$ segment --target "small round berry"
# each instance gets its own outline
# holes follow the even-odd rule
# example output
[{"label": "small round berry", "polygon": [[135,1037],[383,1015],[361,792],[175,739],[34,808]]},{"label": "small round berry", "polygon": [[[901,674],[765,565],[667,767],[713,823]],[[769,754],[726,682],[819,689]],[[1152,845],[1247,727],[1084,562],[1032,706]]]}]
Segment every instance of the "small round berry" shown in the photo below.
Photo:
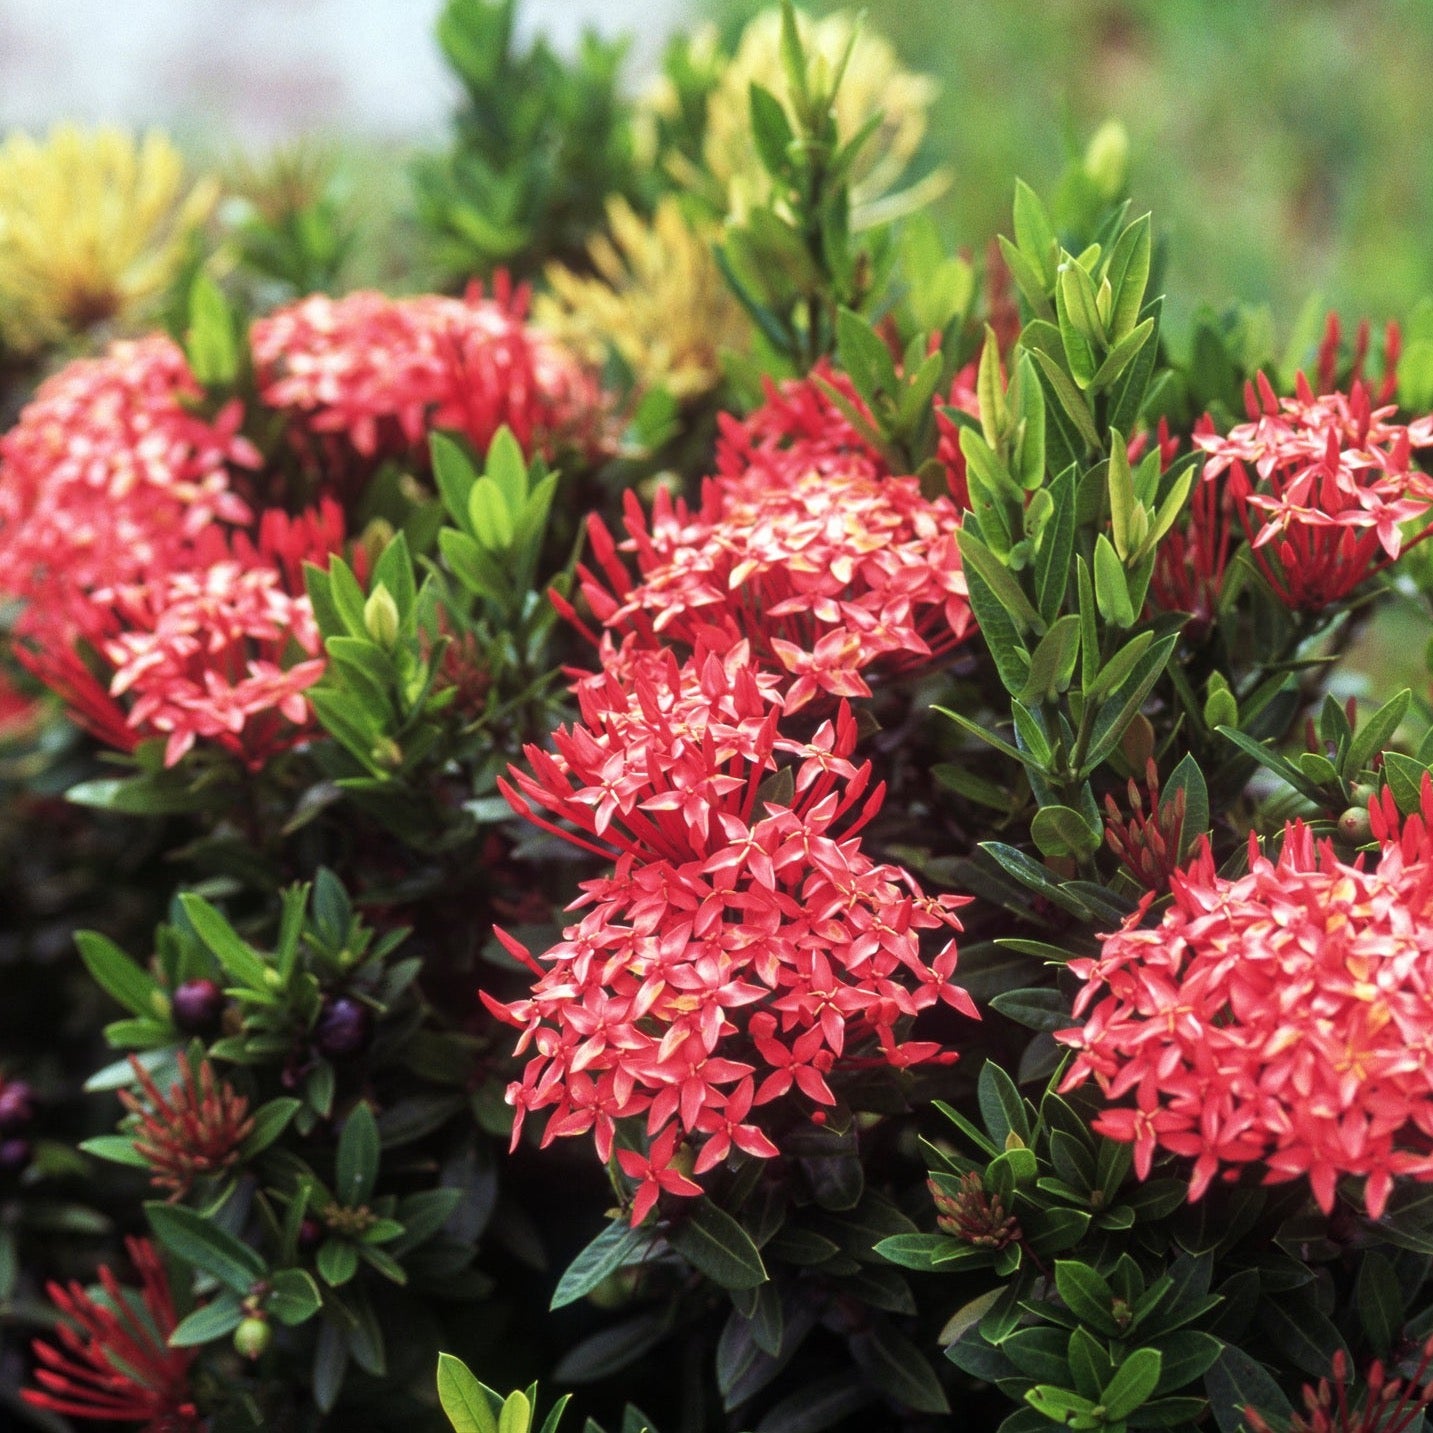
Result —
[{"label": "small round berry", "polygon": [[225,1004],[223,992],[215,982],[207,979],[196,979],[181,983],[173,992],[171,998],[172,1017],[177,1028],[184,1034],[202,1036],[217,1033],[221,1022]]},{"label": "small round berry", "polygon": [[11,1137],[0,1141],[0,1173],[19,1174],[29,1165],[33,1152],[30,1141],[23,1138]]},{"label": "small round berry", "polygon": [[318,1219],[307,1217],[302,1220],[299,1230],[297,1242],[300,1250],[306,1252],[312,1251],[320,1244],[325,1236],[325,1228]]},{"label": "small round berry", "polygon": [[256,1360],[266,1352],[272,1341],[272,1332],[266,1319],[254,1315],[243,1319],[236,1328],[233,1338],[234,1350],[243,1357],[252,1361]]},{"label": "small round berry", "polygon": [[0,1132],[13,1133],[29,1124],[34,1114],[34,1099],[32,1087],[26,1081],[17,1079],[4,1082],[0,1087]]},{"label": "small round berry", "polygon": [[350,1058],[360,1054],[367,1048],[372,1032],[372,1017],[370,1009],[359,1001],[347,996],[337,996],[326,1000],[314,1028],[314,1046],[323,1056],[336,1059]]},{"label": "small round berry", "polygon": [[1362,806],[1352,806],[1343,812],[1338,821],[1339,834],[1346,840],[1355,845],[1364,845],[1372,839],[1372,830],[1370,814],[1367,808]]}]

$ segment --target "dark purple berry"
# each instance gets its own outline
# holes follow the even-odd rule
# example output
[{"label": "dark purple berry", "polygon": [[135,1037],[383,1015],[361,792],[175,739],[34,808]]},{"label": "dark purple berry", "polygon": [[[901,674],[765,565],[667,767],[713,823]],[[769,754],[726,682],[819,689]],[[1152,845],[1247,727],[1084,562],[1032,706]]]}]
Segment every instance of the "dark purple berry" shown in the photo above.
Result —
[{"label": "dark purple berry", "polygon": [[216,983],[205,978],[183,982],[173,992],[171,998],[171,1012],[176,1027],[185,1034],[202,1036],[216,1033],[219,1029],[226,999]]},{"label": "dark purple berry", "polygon": [[0,1085],[0,1133],[14,1133],[30,1123],[34,1113],[32,1087],[24,1080],[12,1080]]},{"label": "dark purple berry", "polygon": [[298,1246],[301,1251],[309,1252],[316,1248],[325,1236],[325,1228],[318,1220],[311,1217],[306,1217],[301,1222],[298,1234]]},{"label": "dark purple berry", "polygon": [[32,1156],[32,1146],[27,1139],[11,1137],[0,1141],[0,1173],[18,1174],[28,1166]]},{"label": "dark purple berry", "polygon": [[366,1049],[371,1035],[372,1019],[370,1010],[359,1001],[345,996],[326,999],[315,1026],[313,1042],[316,1049],[324,1056],[335,1059],[349,1058],[360,1054]]}]

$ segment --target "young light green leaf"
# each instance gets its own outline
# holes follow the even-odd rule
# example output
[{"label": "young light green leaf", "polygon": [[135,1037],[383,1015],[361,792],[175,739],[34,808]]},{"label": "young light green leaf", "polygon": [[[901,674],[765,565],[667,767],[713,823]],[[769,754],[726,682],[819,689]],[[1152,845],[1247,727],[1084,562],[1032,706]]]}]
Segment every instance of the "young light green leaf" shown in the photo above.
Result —
[{"label": "young light green leaf", "polygon": [[453,1425],[454,1433],[498,1433],[499,1428],[496,1409],[500,1404],[499,1397],[479,1381],[461,1360],[446,1353],[440,1353],[437,1368],[437,1390],[443,1411]]}]

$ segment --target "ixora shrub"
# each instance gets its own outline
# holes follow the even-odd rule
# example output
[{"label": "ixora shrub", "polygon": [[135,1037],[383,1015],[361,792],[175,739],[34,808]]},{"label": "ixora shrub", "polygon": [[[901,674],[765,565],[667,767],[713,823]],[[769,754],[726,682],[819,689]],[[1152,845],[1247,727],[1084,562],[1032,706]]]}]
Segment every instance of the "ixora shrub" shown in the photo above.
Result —
[{"label": "ixora shrub", "polygon": [[[1024,184],[981,282],[917,211],[943,177],[914,174],[932,91],[855,23],[772,11],[736,38],[677,41],[652,96],[624,98],[616,49],[591,43],[573,63],[513,44],[511,4],[451,0],[440,33],[467,91],[450,150],[420,165],[415,199],[451,293],[330,292],[351,239],[319,171],[291,158],[197,232],[213,186],[186,188],[160,142],[13,141],[0,154],[26,193],[0,275],[26,302],[4,334],[9,425],[0,440],[0,566],[10,658],[0,714],[9,986],[0,1087],[0,1418],[48,1430],[94,1422],[161,1433],[409,1429],[757,1433],[962,1429],[1420,1430],[1433,1397],[1433,718],[1421,673],[1433,585],[1433,368],[1426,310],[1372,342],[1316,315],[1275,355],[1267,317],[1239,307],[1166,334],[1151,219],[1131,214],[1119,131],[1103,129],[1045,202]],[[60,277],[38,227],[90,192],[139,257]],[[59,361],[101,317],[73,299],[104,287],[108,322],[152,298],[171,331],[131,331]]]}]

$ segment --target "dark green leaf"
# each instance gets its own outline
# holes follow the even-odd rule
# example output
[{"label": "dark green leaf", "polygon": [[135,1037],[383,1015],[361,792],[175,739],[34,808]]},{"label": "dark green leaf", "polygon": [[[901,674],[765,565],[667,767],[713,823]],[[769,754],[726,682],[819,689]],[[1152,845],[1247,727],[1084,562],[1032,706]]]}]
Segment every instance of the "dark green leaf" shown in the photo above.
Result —
[{"label": "dark green leaf", "polygon": [[582,1298],[616,1270],[640,1256],[650,1242],[650,1234],[642,1229],[635,1229],[623,1218],[609,1223],[595,1239],[576,1256],[563,1274],[553,1294],[549,1307],[554,1310],[564,1307]]},{"label": "dark green leaf", "polygon": [[668,1235],[669,1244],[695,1267],[725,1289],[746,1289],[764,1283],[768,1277],[759,1249],[739,1223],[709,1200],[704,1198],[695,1203],[690,1212]]},{"label": "dark green leaf", "polygon": [[149,1202],[144,1209],[159,1242],[180,1258],[242,1296],[246,1296],[255,1284],[266,1276],[266,1263],[259,1253],[219,1227],[197,1211],[184,1206]]}]

